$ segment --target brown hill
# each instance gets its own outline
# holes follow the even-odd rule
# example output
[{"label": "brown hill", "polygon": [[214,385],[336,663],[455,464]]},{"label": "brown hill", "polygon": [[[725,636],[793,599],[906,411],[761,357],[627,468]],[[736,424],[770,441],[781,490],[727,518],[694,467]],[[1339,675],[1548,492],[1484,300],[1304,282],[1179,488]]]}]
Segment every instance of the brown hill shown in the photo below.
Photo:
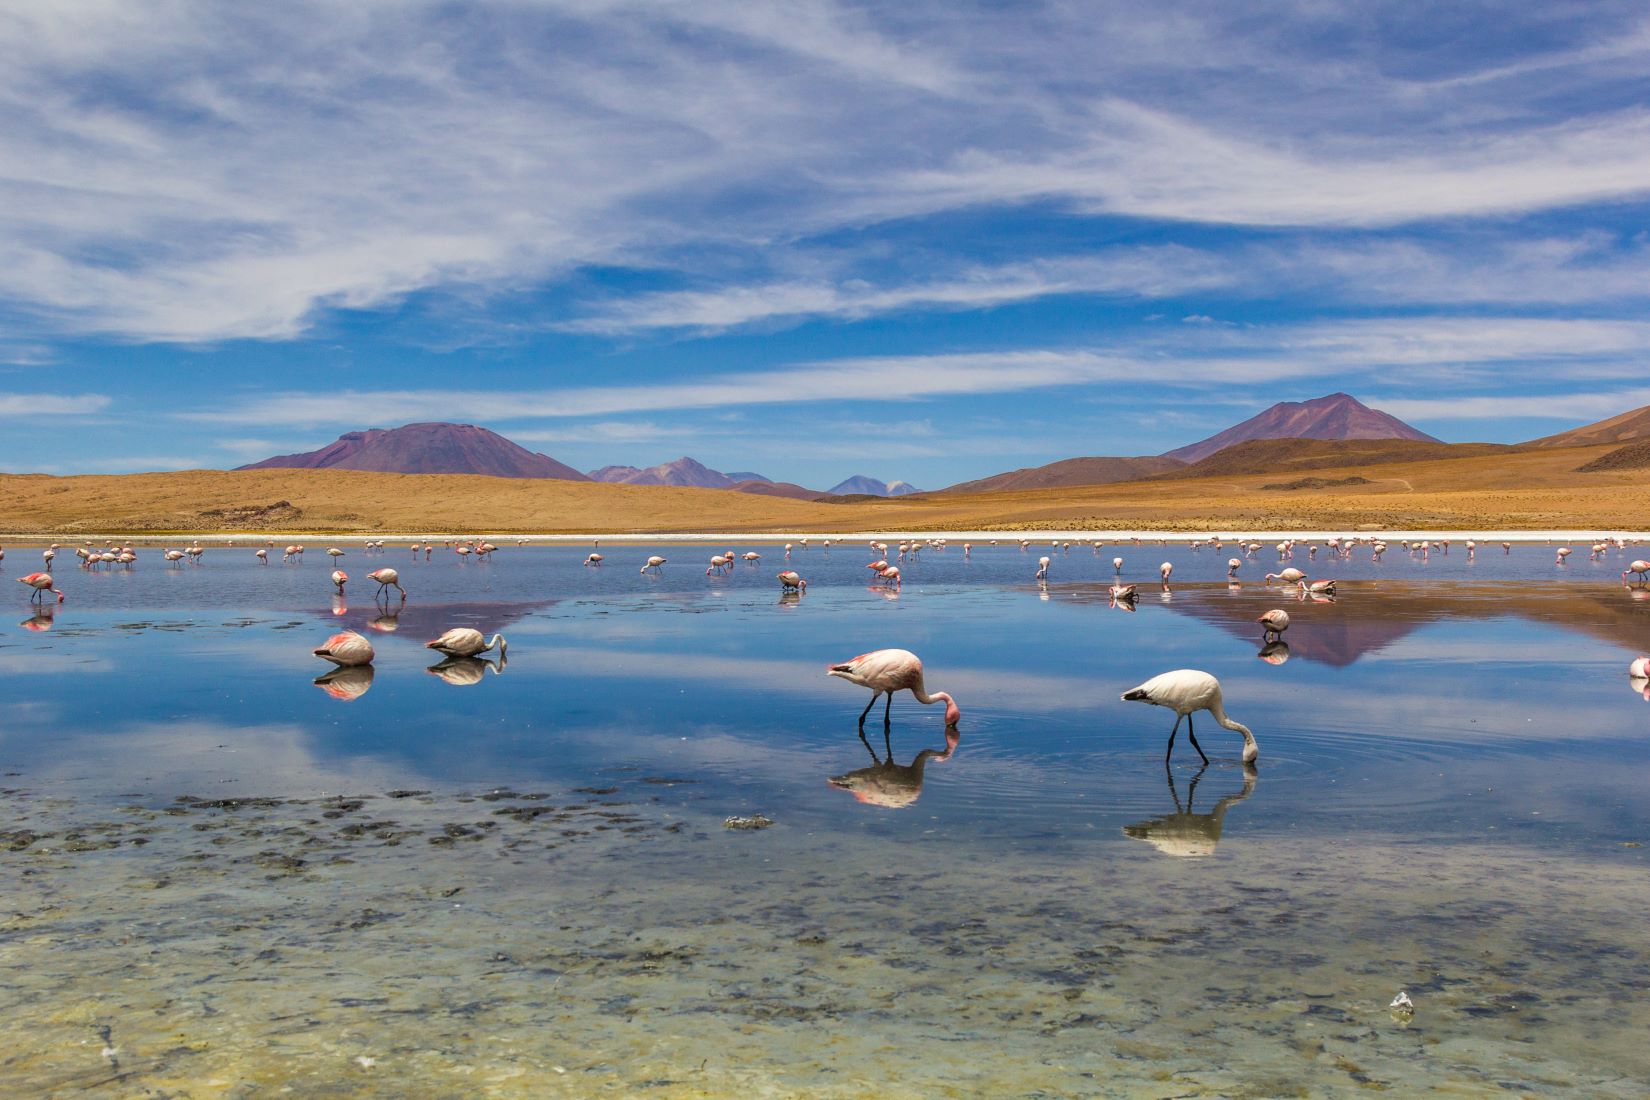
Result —
[{"label": "brown hill", "polygon": [[1164,456],[1138,457],[1083,457],[1064,460],[1032,468],[1025,468],[951,486],[939,493],[962,493],[1051,488],[1105,484],[1128,481],[1181,468],[1185,464],[1178,460]]},{"label": "brown hill", "polygon": [[733,491],[798,500],[814,501],[826,494],[821,491],[809,489],[793,483],[775,482],[764,480],[746,480],[729,486]]},{"label": "brown hill", "polygon": [[1151,477],[1152,481],[1191,479],[1203,477],[1254,474],[1274,475],[1300,471],[1470,457],[1511,450],[1509,446],[1494,444],[1452,444],[1392,439],[1329,440],[1289,438],[1245,441],[1226,448],[1193,464]]},{"label": "brown hill", "polygon": [[244,466],[240,470],[278,469],[333,469],[412,474],[469,474],[513,478],[545,478],[575,481],[589,480],[583,474],[543,454],[531,452],[492,431],[478,426],[437,422],[410,424],[391,430],[375,429],[346,433],[330,445],[311,452],[278,456]]},{"label": "brown hill", "polygon": [[672,486],[726,489],[735,487],[740,482],[769,480],[758,475],[745,474],[735,477],[711,468],[688,456],[684,456],[678,459],[647,468],[639,468],[628,466],[610,466],[588,472],[589,478],[594,481],[619,484]]},{"label": "brown hill", "polygon": [[1167,452],[1164,456],[1192,464],[1235,444],[1251,440],[1296,438],[1333,440],[1392,439],[1437,443],[1436,439],[1388,414],[1368,407],[1349,395],[1340,392],[1304,402],[1281,402],[1253,417],[1204,440]]},{"label": "brown hill", "polygon": [[1618,470],[1650,468],[1650,439],[1645,439],[1613,450],[1579,467],[1577,472],[1594,472]]},{"label": "brown hill", "polygon": [[1650,437],[1650,406],[1645,406],[1599,421],[1563,432],[1529,441],[1521,446],[1530,447],[1570,447],[1594,445],[1604,443],[1620,443]]}]

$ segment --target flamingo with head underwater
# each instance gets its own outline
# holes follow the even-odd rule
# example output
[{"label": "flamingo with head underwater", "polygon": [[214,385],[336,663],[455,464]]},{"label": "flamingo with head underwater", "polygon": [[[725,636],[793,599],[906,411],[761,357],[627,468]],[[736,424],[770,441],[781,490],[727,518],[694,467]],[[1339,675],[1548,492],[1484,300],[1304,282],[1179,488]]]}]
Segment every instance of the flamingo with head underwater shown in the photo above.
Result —
[{"label": "flamingo with head underwater", "polygon": [[930,704],[943,701],[946,705],[945,722],[947,727],[955,726],[960,719],[960,710],[951,695],[943,691],[929,692],[925,689],[922,661],[913,653],[903,649],[889,648],[869,652],[828,668],[828,675],[842,678],[873,691],[872,699],[859,717],[859,725],[862,731],[864,720],[880,696],[887,695],[884,723],[886,729],[891,723],[891,702],[895,692],[909,689],[919,703]]},{"label": "flamingo with head underwater", "polygon": [[1253,764],[1258,757],[1258,745],[1249,728],[1228,717],[1224,710],[1221,688],[1218,680],[1209,673],[1197,670],[1181,669],[1161,674],[1124,693],[1121,697],[1124,701],[1138,701],[1173,709],[1177,716],[1168,744],[1164,762],[1168,764],[1181,720],[1186,720],[1192,745],[1207,765],[1208,759],[1195,738],[1191,716],[1196,710],[1208,710],[1213,718],[1222,726],[1240,733],[1245,741],[1241,757],[1244,764]]}]

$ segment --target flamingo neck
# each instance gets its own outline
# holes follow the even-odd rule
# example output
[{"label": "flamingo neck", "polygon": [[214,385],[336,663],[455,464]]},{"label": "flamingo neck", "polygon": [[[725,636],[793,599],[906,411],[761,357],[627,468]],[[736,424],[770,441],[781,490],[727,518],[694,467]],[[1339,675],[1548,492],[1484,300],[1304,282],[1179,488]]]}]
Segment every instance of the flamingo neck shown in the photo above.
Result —
[{"label": "flamingo neck", "polygon": [[911,689],[915,698],[923,704],[930,704],[941,701],[946,703],[945,723],[948,728],[956,725],[960,719],[960,710],[951,696],[943,691],[927,693],[920,683]]},{"label": "flamingo neck", "polygon": [[1242,762],[1247,765],[1253,764],[1258,757],[1258,744],[1249,728],[1227,716],[1224,711],[1221,701],[1216,700],[1209,708],[1211,714],[1220,725],[1241,734],[1244,740],[1244,747],[1242,753]]}]

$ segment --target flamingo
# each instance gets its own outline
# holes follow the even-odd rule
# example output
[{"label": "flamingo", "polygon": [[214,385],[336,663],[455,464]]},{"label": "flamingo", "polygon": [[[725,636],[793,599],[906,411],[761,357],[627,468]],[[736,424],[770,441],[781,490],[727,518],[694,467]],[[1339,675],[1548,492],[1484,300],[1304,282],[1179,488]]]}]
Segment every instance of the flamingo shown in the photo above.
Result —
[{"label": "flamingo", "polygon": [[805,591],[808,582],[793,571],[784,571],[776,575],[782,584],[782,591]]},{"label": "flamingo", "polygon": [[709,562],[709,566],[706,571],[706,576],[714,574],[721,575],[724,573],[729,563],[729,559],[725,555],[718,554],[710,558]]},{"label": "flamingo", "polygon": [[1189,739],[1206,765],[1209,761],[1195,738],[1191,717],[1196,710],[1207,710],[1221,726],[1243,734],[1242,763],[1253,764],[1258,757],[1258,745],[1248,727],[1229,718],[1224,711],[1220,683],[1214,676],[1200,670],[1180,669],[1161,674],[1124,693],[1121,697],[1123,701],[1138,701],[1173,709],[1177,716],[1168,744],[1165,761],[1167,767],[1181,719],[1187,720]]},{"label": "flamingo", "polygon": [[1565,564],[1565,559],[1573,552],[1571,548],[1564,547],[1557,549],[1555,564],[1560,565]]},{"label": "flamingo", "polygon": [[1333,579],[1308,582],[1304,580],[1300,582],[1302,592],[1314,595],[1326,595],[1331,596],[1335,594],[1337,582]]},{"label": "flamingo", "polygon": [[600,566],[605,557],[599,553],[592,553],[588,555],[583,564],[586,566]]},{"label": "flamingo", "polygon": [[1120,575],[1123,563],[1123,559],[1120,557],[1114,557],[1112,563],[1114,567],[1114,575]]},{"label": "flamingo", "polygon": [[324,552],[329,556],[335,559],[345,556],[345,551],[336,547],[330,547]]},{"label": "flamingo", "polygon": [[57,602],[62,603],[65,599],[65,592],[55,589],[52,574],[45,572],[35,572],[24,577],[18,578],[18,582],[26,584],[34,590],[31,596],[31,602],[42,600],[45,593],[49,591],[53,593],[58,597]]},{"label": "flamingo", "polygon": [[370,640],[353,631],[343,631],[328,638],[322,647],[312,650],[315,655],[342,667],[357,667],[371,664],[375,655]]},{"label": "flamingo", "polygon": [[399,583],[397,570],[387,567],[383,567],[367,574],[368,578],[377,582],[379,586],[378,595],[385,596],[388,588],[394,586],[401,595],[401,599],[405,601],[407,594]]},{"label": "flamingo", "polygon": [[1164,584],[1168,583],[1173,570],[1173,566],[1171,562],[1164,561],[1159,568],[1161,578]]},{"label": "flamingo", "polygon": [[657,573],[660,567],[668,561],[665,557],[655,555],[649,557],[640,572],[644,573],[651,569]]},{"label": "flamingo", "polygon": [[887,648],[857,656],[842,664],[830,666],[826,675],[840,677],[872,691],[872,698],[859,717],[859,727],[862,734],[864,721],[880,695],[888,695],[885,707],[885,730],[891,726],[891,704],[894,693],[903,690],[910,690],[917,701],[926,705],[942,701],[946,704],[945,724],[948,729],[957,725],[961,712],[951,695],[943,691],[930,693],[925,690],[922,663],[916,655],[904,649]]},{"label": "flamingo", "polygon": [[1298,569],[1291,567],[1283,570],[1279,573],[1269,573],[1265,575],[1265,581],[1270,582],[1275,579],[1281,580],[1289,584],[1294,584],[1304,580],[1307,575]]},{"label": "flamingo", "polygon": [[1239,569],[1243,563],[1239,558],[1234,557],[1227,560],[1228,571],[1227,575],[1229,579],[1235,578]]},{"label": "flamingo", "polygon": [[891,585],[896,588],[902,587],[902,575],[898,567],[890,565],[880,571],[878,575],[885,585]]},{"label": "flamingo", "polygon": [[1263,640],[1280,640],[1283,633],[1290,626],[1290,617],[1284,609],[1274,609],[1266,612],[1255,620],[1263,625]]},{"label": "flamingo", "polygon": [[1644,582],[1650,572],[1650,561],[1635,559],[1630,564],[1627,570],[1622,573],[1624,583],[1629,573],[1636,574],[1640,582]]},{"label": "flamingo", "polygon": [[753,552],[748,552],[743,555],[743,560],[749,563],[755,563],[760,561],[761,556],[759,553],[752,551]]},{"label": "flamingo", "polygon": [[261,548],[255,551],[255,556],[259,561],[260,564],[267,565],[268,553],[267,549]]},{"label": "flamingo", "polygon": [[169,563],[175,564],[179,562],[187,555],[182,551],[171,549],[166,549],[163,555],[164,559]]},{"label": "flamingo", "polygon": [[1125,584],[1115,583],[1109,587],[1109,595],[1113,601],[1133,601],[1137,596],[1137,587],[1133,584]]},{"label": "flamingo", "polygon": [[1046,556],[1039,557],[1039,567],[1035,576],[1035,580],[1042,581],[1046,580],[1051,562],[1050,558]]},{"label": "flamingo", "polygon": [[1633,660],[1629,666],[1629,674],[1630,678],[1643,679],[1650,678],[1650,657],[1642,656]]},{"label": "flamingo", "polygon": [[43,551],[42,556],[44,569],[49,572],[53,560],[55,559],[56,553],[55,549],[48,548]]},{"label": "flamingo", "polygon": [[489,641],[477,629],[460,627],[450,629],[436,639],[426,643],[426,648],[435,649],[451,657],[474,657],[481,653],[490,651],[496,646],[501,658],[505,657],[507,650],[507,642],[502,634],[495,633]]},{"label": "flamingo", "polygon": [[334,570],[331,575],[331,580],[335,585],[341,597],[344,593],[344,586],[348,579],[347,574],[341,570]]}]

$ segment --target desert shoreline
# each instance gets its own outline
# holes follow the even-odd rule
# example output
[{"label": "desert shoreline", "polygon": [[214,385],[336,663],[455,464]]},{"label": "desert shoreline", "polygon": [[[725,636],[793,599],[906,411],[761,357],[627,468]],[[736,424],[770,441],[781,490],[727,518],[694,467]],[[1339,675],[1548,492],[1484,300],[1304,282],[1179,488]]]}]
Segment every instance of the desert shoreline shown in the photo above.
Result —
[{"label": "desert shoreline", "polygon": [[1454,530],[1349,530],[1332,528],[1259,530],[1240,528],[1201,531],[1154,529],[989,530],[917,531],[892,527],[852,532],[700,531],[539,533],[468,531],[379,532],[375,531],[179,532],[21,533],[0,532],[0,546],[101,543],[119,540],[154,543],[185,538],[219,547],[263,544],[369,540],[396,543],[483,539],[506,548],[535,545],[696,543],[797,544],[796,550],[826,549],[826,539],[834,546],[872,541],[902,540],[1011,544],[1024,540],[1031,545],[1099,542],[1104,544],[1205,542],[1214,537],[1227,544],[1243,541],[1322,541],[1352,537],[1368,541],[1407,542],[1556,543],[1622,539],[1629,542],[1650,541],[1650,532],[1575,527],[1539,530],[1458,529]]}]

